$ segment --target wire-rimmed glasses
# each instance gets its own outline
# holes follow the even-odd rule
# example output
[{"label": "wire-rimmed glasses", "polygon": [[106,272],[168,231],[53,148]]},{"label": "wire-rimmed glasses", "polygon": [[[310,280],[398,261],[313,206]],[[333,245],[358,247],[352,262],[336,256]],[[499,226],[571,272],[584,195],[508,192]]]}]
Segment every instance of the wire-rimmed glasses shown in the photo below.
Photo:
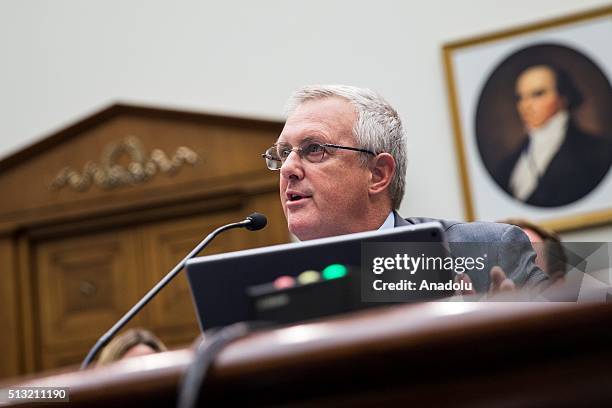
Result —
[{"label": "wire-rimmed glasses", "polygon": [[318,163],[322,161],[326,153],[333,154],[336,150],[341,149],[365,153],[375,156],[377,155],[369,150],[360,148],[343,146],[334,144],[311,142],[306,142],[298,147],[294,147],[287,143],[278,143],[268,148],[262,156],[266,161],[267,169],[274,170],[279,170],[290,154],[294,150],[301,158],[313,163]]}]

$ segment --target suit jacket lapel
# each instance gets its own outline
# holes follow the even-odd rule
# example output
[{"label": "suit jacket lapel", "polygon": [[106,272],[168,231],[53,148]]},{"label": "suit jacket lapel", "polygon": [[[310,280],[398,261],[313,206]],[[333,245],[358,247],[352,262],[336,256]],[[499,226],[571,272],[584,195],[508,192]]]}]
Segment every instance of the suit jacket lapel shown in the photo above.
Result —
[{"label": "suit jacket lapel", "polygon": [[395,219],[394,223],[394,227],[397,227],[409,225],[413,225],[414,224],[406,220],[400,215],[395,211],[394,212],[394,219]]}]

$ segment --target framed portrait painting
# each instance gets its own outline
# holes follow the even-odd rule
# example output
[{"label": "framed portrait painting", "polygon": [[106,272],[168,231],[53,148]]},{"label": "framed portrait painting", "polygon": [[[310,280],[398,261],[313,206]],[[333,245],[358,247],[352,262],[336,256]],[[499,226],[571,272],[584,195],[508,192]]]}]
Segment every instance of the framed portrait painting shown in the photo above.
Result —
[{"label": "framed portrait painting", "polygon": [[469,220],[498,220],[510,217],[523,217],[561,231],[581,228],[612,221],[612,60],[612,6],[580,14],[447,44],[443,49],[450,103],[464,193],[466,216]]}]

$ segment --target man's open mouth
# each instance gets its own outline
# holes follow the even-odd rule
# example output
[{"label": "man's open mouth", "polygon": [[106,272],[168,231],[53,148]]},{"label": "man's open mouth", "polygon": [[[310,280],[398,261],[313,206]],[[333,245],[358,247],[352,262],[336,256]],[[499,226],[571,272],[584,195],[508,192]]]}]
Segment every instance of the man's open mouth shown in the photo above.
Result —
[{"label": "man's open mouth", "polygon": [[310,198],[311,197],[300,193],[296,193],[290,192],[292,193],[287,193],[287,200],[290,202],[296,202],[302,200],[306,198]]},{"label": "man's open mouth", "polygon": [[297,194],[293,194],[289,196],[289,201],[298,201],[306,197]]}]

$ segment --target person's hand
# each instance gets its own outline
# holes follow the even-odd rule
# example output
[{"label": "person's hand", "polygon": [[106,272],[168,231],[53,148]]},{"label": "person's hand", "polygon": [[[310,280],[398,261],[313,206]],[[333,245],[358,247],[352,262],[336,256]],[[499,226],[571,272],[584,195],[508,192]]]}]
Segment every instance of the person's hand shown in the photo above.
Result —
[{"label": "person's hand", "polygon": [[[467,274],[466,273],[463,273],[455,275],[454,282],[459,283],[464,282],[464,283],[463,287],[470,287],[471,280]],[[473,284],[471,287],[472,289],[459,290],[454,294],[459,295],[463,295],[465,296],[472,295],[476,294],[476,292],[473,288]]]},{"label": "person's hand", "polygon": [[491,267],[490,276],[490,280],[489,295],[506,292],[511,292],[516,290],[516,285],[512,280],[508,278],[502,268],[498,266]]},{"label": "person's hand", "polygon": [[[512,292],[516,290],[516,285],[512,280],[508,278],[502,268],[498,266],[494,266],[490,271],[490,284],[488,293],[490,296],[500,293]],[[462,281],[466,284],[471,283],[471,280],[466,273],[455,275],[455,282],[459,283]],[[477,293],[473,288],[470,290],[462,290],[456,294],[465,295],[472,295]]]}]

